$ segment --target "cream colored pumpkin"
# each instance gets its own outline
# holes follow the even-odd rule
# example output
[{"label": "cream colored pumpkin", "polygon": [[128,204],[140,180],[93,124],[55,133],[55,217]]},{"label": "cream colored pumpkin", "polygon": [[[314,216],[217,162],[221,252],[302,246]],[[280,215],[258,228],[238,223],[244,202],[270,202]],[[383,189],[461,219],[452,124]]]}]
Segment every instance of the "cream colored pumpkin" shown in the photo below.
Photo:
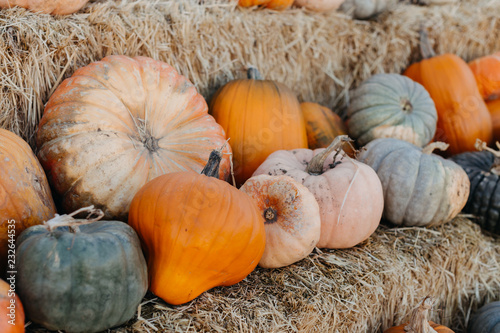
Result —
[{"label": "cream colored pumpkin", "polygon": [[339,8],[340,6],[344,1],[345,0],[295,0],[294,5],[299,7],[303,7],[309,10],[319,12],[323,12],[335,10]]},{"label": "cream colored pumpkin", "polygon": [[397,3],[399,0],[345,0],[345,1],[340,8],[342,11],[352,15],[356,19],[367,19],[373,16],[381,13]]}]

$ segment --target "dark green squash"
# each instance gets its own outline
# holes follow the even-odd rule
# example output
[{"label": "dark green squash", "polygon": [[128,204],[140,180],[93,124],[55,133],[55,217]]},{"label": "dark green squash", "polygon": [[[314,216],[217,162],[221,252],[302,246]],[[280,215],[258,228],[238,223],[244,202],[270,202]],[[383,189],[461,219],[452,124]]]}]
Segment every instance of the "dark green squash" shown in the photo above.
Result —
[{"label": "dark green squash", "polygon": [[[89,220],[79,224],[69,215],[61,215],[44,224],[31,227],[22,232],[17,241],[17,286],[19,295],[25,308],[26,316],[32,321],[52,330],[61,330],[69,332],[98,332],[125,323],[134,316],[138,306],[147,291],[148,282],[146,262],[142,253],[139,240],[135,232],[128,224],[117,221],[103,221]],[[97,212],[103,216],[100,210],[92,210],[93,214]]]},{"label": "dark green squash", "polygon": [[472,316],[470,321],[468,325],[468,333],[500,333],[500,300],[495,302],[489,303],[483,306]]}]

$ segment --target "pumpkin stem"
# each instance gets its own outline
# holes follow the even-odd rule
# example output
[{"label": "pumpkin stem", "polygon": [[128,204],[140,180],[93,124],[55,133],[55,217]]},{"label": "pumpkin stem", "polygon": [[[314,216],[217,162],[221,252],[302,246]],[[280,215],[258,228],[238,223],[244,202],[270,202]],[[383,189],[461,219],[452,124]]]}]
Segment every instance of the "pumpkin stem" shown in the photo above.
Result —
[{"label": "pumpkin stem", "polygon": [[[92,205],[87,207],[81,208],[77,210],[70,214],[58,215],[60,214],[55,214],[55,217],[48,221],[44,222],[44,224],[51,233],[55,228],[60,227],[67,226],[71,228],[74,232],[79,232],[78,226],[88,224],[95,222],[99,220],[104,216],[104,212],[102,210],[94,208],[94,206]],[[87,218],[83,219],[76,219],[72,217],[82,212],[88,212]],[[94,218],[90,218],[94,215]]]},{"label": "pumpkin stem", "polygon": [[217,149],[215,149],[210,153],[209,158],[207,163],[201,172],[201,174],[205,175],[209,177],[219,178],[219,169],[223,154],[222,155],[222,150],[226,147],[227,141],[225,142],[223,146]]},{"label": "pumpkin stem", "polygon": [[433,143],[429,143],[427,146],[422,149],[422,153],[427,154],[432,154],[432,152],[436,149],[440,149],[438,150],[445,151],[449,146],[449,144],[442,142],[431,142]]},{"label": "pumpkin stem", "polygon": [[437,55],[436,54],[432,48],[429,41],[427,32],[422,26],[419,32],[420,36],[420,49],[423,59],[428,59],[433,57]]},{"label": "pumpkin stem", "polygon": [[494,158],[494,161],[492,166],[490,170],[493,174],[500,175],[500,144],[497,140],[496,145],[499,150],[495,150],[487,146],[486,142],[483,141],[479,139],[477,139],[475,144],[475,148],[479,151],[487,151],[493,154]]},{"label": "pumpkin stem", "polygon": [[409,99],[407,98],[402,98],[400,102],[401,109],[406,113],[409,114],[413,111],[413,107]]},{"label": "pumpkin stem", "polygon": [[412,313],[410,317],[409,323],[404,327],[405,333],[438,333],[430,325],[428,319],[428,311],[432,308],[433,302],[433,297],[427,296],[422,302]]},{"label": "pumpkin stem", "polygon": [[273,223],[277,221],[277,214],[276,210],[270,207],[267,207],[263,215],[265,219],[265,224],[269,224]]},{"label": "pumpkin stem", "polygon": [[310,162],[306,170],[310,174],[318,175],[323,173],[323,166],[326,159],[333,151],[340,151],[343,144],[347,142],[348,143],[354,141],[346,135],[338,135],[332,142],[329,146],[320,153],[313,157]]},{"label": "pumpkin stem", "polygon": [[247,75],[248,79],[261,80],[262,80],[262,77],[260,73],[256,67],[250,66],[249,67],[247,71]]}]

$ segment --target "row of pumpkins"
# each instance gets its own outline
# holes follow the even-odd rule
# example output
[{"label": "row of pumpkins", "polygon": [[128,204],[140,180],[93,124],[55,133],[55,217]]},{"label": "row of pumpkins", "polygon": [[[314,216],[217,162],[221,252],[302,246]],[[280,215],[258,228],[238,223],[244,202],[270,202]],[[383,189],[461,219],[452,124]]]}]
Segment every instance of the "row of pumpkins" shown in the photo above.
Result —
[{"label": "row of pumpkins", "polygon": [[[335,249],[352,247],[367,239],[379,225],[381,217],[398,226],[429,226],[449,221],[467,205],[486,229],[498,233],[497,175],[489,169],[495,165],[495,151],[469,152],[476,149],[493,150],[486,145],[492,141],[492,118],[483,99],[493,99],[500,91],[500,59],[495,55],[476,60],[469,65],[454,55],[432,56],[409,67],[404,75],[378,74],[365,81],[352,93],[346,129],[362,149],[357,151],[334,112],[311,102],[300,105],[294,93],[283,84],[263,79],[255,68],[248,69],[249,78],[229,82],[214,95],[209,107],[193,85],[169,65],[146,57],[109,56],[78,70],[61,84],[47,102],[36,137],[37,157],[22,139],[7,130],[0,130],[0,167],[3,173],[0,211],[1,221],[16,220],[16,288],[29,319],[50,329],[72,332],[98,332],[130,320],[148,288],[171,305],[186,303],[212,287],[233,285],[246,277],[258,265],[267,268],[284,267],[304,258],[316,247]],[[2,267],[5,272],[9,244],[7,222],[0,227]],[[434,149],[447,149],[457,163],[433,153]],[[69,214],[57,216],[52,194],[60,211]],[[437,135],[448,143],[431,142]],[[234,174],[233,186],[227,181]]]}]

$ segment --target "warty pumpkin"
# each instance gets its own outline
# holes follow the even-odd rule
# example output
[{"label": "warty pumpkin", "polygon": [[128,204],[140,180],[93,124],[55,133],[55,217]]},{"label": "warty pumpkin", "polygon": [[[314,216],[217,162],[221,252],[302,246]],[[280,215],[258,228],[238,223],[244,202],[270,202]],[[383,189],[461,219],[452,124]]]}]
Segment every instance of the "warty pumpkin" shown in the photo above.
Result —
[{"label": "warty pumpkin", "polygon": [[356,19],[368,19],[387,10],[398,2],[398,0],[345,0],[339,9],[342,11],[352,15]]},{"label": "warty pumpkin", "polygon": [[[222,146],[226,140],[224,131],[208,113],[207,103],[187,79],[179,74],[168,64],[145,57],[117,56],[108,57],[79,69],[59,86],[47,103],[37,134],[38,157],[47,173],[51,185],[59,197],[63,211],[70,212],[84,206],[94,205],[104,211],[107,219],[115,219],[126,221],[129,205],[135,193],[148,181],[165,173],[188,170],[201,171],[212,149]],[[229,174],[229,156],[225,155],[221,164],[220,178],[226,179]],[[231,151],[227,145],[226,154]]]},{"label": "warty pumpkin", "polygon": [[[39,162],[30,147],[22,138],[7,130],[0,128],[0,184],[0,270],[2,277],[6,270],[16,270],[11,266],[7,267],[8,259],[13,260],[15,255],[14,246],[14,241],[24,229],[34,225],[40,224],[49,219],[55,214],[56,210],[46,176]],[[13,265],[13,261],[9,261],[9,265]]]},{"label": "warty pumpkin", "polygon": [[269,80],[262,80],[258,71],[254,68],[248,68],[248,79],[233,80],[221,87],[212,99],[209,110],[216,120],[224,129],[231,143],[233,151],[234,173],[238,187],[243,184],[272,152],[285,149],[307,148],[307,139],[305,123],[297,98],[293,92],[283,84]]},{"label": "warty pumpkin", "polygon": [[239,189],[253,198],[265,220],[266,243],[264,253],[258,265],[265,268],[277,268],[290,265],[304,258],[310,254],[318,242],[321,234],[321,222],[318,204],[313,194],[304,186],[288,176],[271,176],[262,174],[248,179]]},{"label": "warty pumpkin", "polygon": [[496,100],[487,101],[486,104],[490,114],[492,122],[492,126],[493,140],[491,141],[495,142],[500,141],[500,99],[494,99]]},{"label": "warty pumpkin", "polygon": [[484,305],[476,312],[472,316],[467,328],[467,333],[498,333],[500,330],[500,301],[496,301]]},{"label": "warty pumpkin", "polygon": [[216,286],[228,286],[240,282],[256,267],[263,254],[265,246],[264,218],[252,198],[229,184],[216,178],[221,157],[221,152],[217,150],[212,152],[209,161],[201,174],[191,171],[171,173],[158,177],[149,182],[135,195],[130,207],[129,224],[138,232],[148,262],[149,286],[152,292],[170,304],[182,304],[192,300],[204,292]]},{"label": "warty pumpkin", "polygon": [[351,102],[348,108],[348,134],[362,146],[375,139],[389,137],[404,140],[422,147],[431,141],[436,131],[437,113],[433,100],[423,86],[407,77],[397,74],[377,74],[364,81],[352,93],[350,97]]},{"label": "warty pumpkin", "polygon": [[317,247],[322,248],[350,248],[367,239],[376,229],[379,225],[383,209],[383,197],[382,186],[374,170],[365,164],[349,158],[341,149],[342,144],[350,141],[346,135],[341,135],[336,138],[328,148],[312,150],[307,149],[281,150],[271,154],[259,168],[255,171],[254,176],[265,174],[274,176],[286,175],[291,177],[309,189],[318,202],[321,218],[321,235]]},{"label": "warty pumpkin", "polygon": [[480,93],[483,99],[491,99],[500,98],[500,52],[496,52],[496,53],[475,59],[468,64],[473,73]]},{"label": "warty pumpkin", "polygon": [[283,10],[288,9],[292,5],[294,0],[239,0],[238,5],[244,7],[261,6],[266,8],[280,11]]},{"label": "warty pumpkin", "polygon": [[49,1],[45,0],[0,0],[0,8],[9,8],[17,6],[25,8],[35,12],[57,15],[65,15],[70,14],[76,12],[82,8],[89,0],[53,0]]},{"label": "warty pumpkin", "polygon": [[15,292],[15,273],[9,281],[9,283],[1,279],[0,280],[0,332],[5,333],[25,333],[25,316],[23,307],[21,301]]},{"label": "warty pumpkin", "polygon": [[[147,290],[147,278],[146,263],[137,235],[128,224],[118,221],[99,221],[105,213],[90,206],[76,211],[68,215],[58,215],[45,223],[28,228],[18,237],[16,259],[18,264],[16,280],[19,296],[23,302],[27,316],[30,320],[43,326],[50,330],[60,330],[70,332],[99,332],[126,322],[134,316],[141,301]],[[84,219],[74,219],[75,215],[84,212],[90,214]]]},{"label": "warty pumpkin", "polygon": [[466,204],[470,188],[470,183],[466,173],[461,167],[452,161],[432,153],[436,148],[446,149],[447,145],[443,143],[431,143],[423,149],[405,141],[391,138],[383,138],[374,140],[367,144],[358,156],[358,160],[372,167],[380,178],[384,192],[384,217],[390,222],[399,226],[431,226],[444,223],[455,217]]},{"label": "warty pumpkin", "polygon": [[424,60],[413,64],[406,70],[404,74],[424,86],[435,103],[438,115],[436,139],[450,144],[446,154],[452,155],[467,151],[473,151],[476,138],[490,143],[492,136],[492,122],[487,108],[480,94],[473,74],[466,62],[454,54],[446,54],[435,56],[433,51],[429,44],[426,31],[421,31],[421,49]]},{"label": "warty pumpkin", "polygon": [[344,1],[345,0],[295,0],[294,3],[295,6],[302,7],[312,11],[320,12],[324,12],[331,11],[338,9],[340,6]]}]

